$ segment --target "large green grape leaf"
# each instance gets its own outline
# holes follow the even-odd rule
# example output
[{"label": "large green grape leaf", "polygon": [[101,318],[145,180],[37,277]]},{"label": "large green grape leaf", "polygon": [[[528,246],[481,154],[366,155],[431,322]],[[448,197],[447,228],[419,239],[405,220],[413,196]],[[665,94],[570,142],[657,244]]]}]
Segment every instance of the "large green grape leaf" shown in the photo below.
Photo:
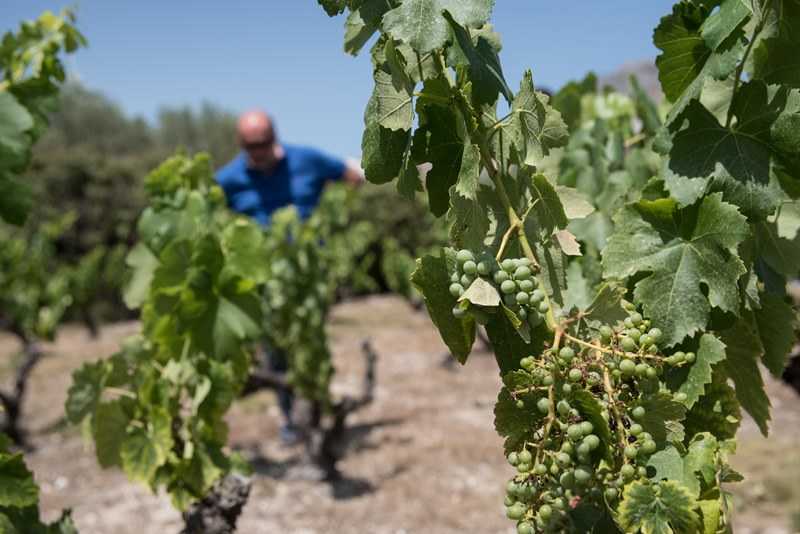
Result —
[{"label": "large green grape leaf", "polygon": [[416,162],[429,162],[432,166],[426,176],[426,188],[428,192],[430,211],[438,217],[446,213],[450,203],[450,187],[457,183],[460,174],[465,144],[463,136],[459,131],[461,122],[453,109],[432,105],[419,108],[419,125],[414,134],[413,148]]},{"label": "large green grape leaf", "polygon": [[11,169],[18,169],[26,163],[29,156],[29,152],[32,141],[29,131],[34,127],[34,120],[26,108],[20,104],[12,94],[6,91],[0,91],[0,170]]},{"label": "large green grape leaf", "polygon": [[475,339],[475,325],[473,320],[468,318],[460,319],[454,317],[452,311],[456,304],[456,299],[449,291],[449,278],[445,258],[427,255],[417,260],[416,268],[412,276],[412,281],[417,289],[422,293],[427,309],[432,321],[436,325],[443,340],[447,345],[454,357],[461,363],[465,363]]},{"label": "large green grape leaf", "polygon": [[761,79],[770,84],[783,84],[796,88],[800,88],[800,55],[796,53],[800,46],[800,3],[792,0],[788,0],[775,3],[776,19],[772,33],[765,39],[760,40],[753,51],[752,74],[754,78]]},{"label": "large green grape leaf", "polygon": [[449,27],[443,13],[446,9],[458,24],[468,27],[478,28],[489,20],[495,0],[403,0],[399,6],[387,12],[383,17],[383,29],[388,35],[397,40],[406,43],[422,54],[444,47],[450,35]]},{"label": "large green grape leaf", "polygon": [[375,83],[373,93],[371,98],[374,103],[372,110],[377,116],[369,120],[375,122],[381,126],[393,131],[398,130],[409,131],[413,123],[413,87],[400,77],[394,76],[387,65],[383,64],[376,67],[373,74]]},{"label": "large green grape leaf", "polygon": [[623,493],[623,498],[619,508],[619,522],[626,532],[648,534],[692,534],[697,532],[699,527],[699,518],[695,510],[697,502],[688,489],[674,481],[667,480],[655,483],[636,481],[626,487]]},{"label": "large green grape leaf", "polygon": [[373,34],[379,29],[382,16],[390,8],[390,4],[385,0],[363,0],[356,9],[352,9],[348,15],[345,24],[345,40],[344,49],[348,54],[356,55],[368,41]]},{"label": "large green grape leaf", "polygon": [[779,378],[783,373],[790,352],[796,340],[793,325],[795,313],[792,307],[780,296],[773,293],[764,293],[760,295],[761,308],[754,311],[755,321],[754,325],[758,332],[759,337],[764,348],[763,363],[774,376]]},{"label": "large green grape leaf", "polygon": [[727,6],[708,18],[708,8],[689,2],[680,2],[675,5],[671,14],[662,18],[653,35],[654,44],[663,51],[656,60],[662,88],[667,98],[674,103],[667,120],[668,125],[684,110],[691,100],[699,97],[706,79],[724,79],[734,71],[745,48],[740,27],[749,13],[736,7],[742,0],[725,0]]},{"label": "large green grape leaf", "polygon": [[[782,235],[780,226],[781,218],[776,222],[759,222],[754,225],[755,240],[760,258],[778,273],[788,278],[796,277],[800,271],[800,238],[794,231],[789,235]],[[781,209],[781,216],[788,209],[786,204]]]},{"label": "large green grape leaf", "polygon": [[73,424],[79,424],[89,413],[93,411],[99,401],[107,371],[106,361],[92,363],[87,363],[72,373],[72,383],[69,389],[65,407],[68,420]]},{"label": "large green grape leaf", "polygon": [[712,366],[725,359],[725,345],[712,334],[706,333],[701,337],[695,361],[684,369],[682,368],[677,369],[668,377],[670,384],[677,388],[677,391],[687,395],[683,403],[689,410],[704,393],[706,384],[711,383],[713,371]]},{"label": "large green grape leaf", "polygon": [[[536,408],[537,396],[530,392],[517,395],[516,398],[512,397],[508,387],[513,387],[514,381],[506,376],[503,381],[509,381],[512,385],[501,388],[494,410],[494,420],[495,428],[499,435],[506,438],[504,446],[507,452],[517,449],[526,441],[533,441],[533,434],[536,428],[535,421],[542,417]],[[517,406],[517,399],[523,401],[523,407]]]},{"label": "large green grape leaf", "polygon": [[635,275],[648,273],[636,283],[634,296],[637,302],[642,304],[646,315],[664,332],[664,346],[672,346],[706,327],[712,306],[728,312],[737,313],[739,304],[738,278],[745,273],[745,267],[738,256],[737,247],[746,237],[748,228],[745,219],[735,207],[722,201],[720,193],[707,196],[698,206],[679,210],[674,200],[641,201],[627,206],[615,216],[616,230],[603,252],[603,264],[605,275],[625,279]]},{"label": "large green grape leaf", "polygon": [[38,489],[33,479],[33,475],[27,468],[21,453],[13,454],[0,453],[0,507],[25,507],[35,505],[38,501]]},{"label": "large green grape leaf", "polygon": [[645,398],[640,404],[646,411],[644,416],[640,422],[645,431],[649,432],[657,443],[661,444],[668,440],[669,434],[673,429],[671,423],[680,421],[684,419],[686,411],[685,407],[681,404],[673,400],[672,394],[660,392]]},{"label": "large green grape leaf", "polygon": [[724,368],[728,376],[734,383],[736,395],[742,407],[749,413],[765,436],[768,432],[768,422],[770,418],[770,401],[765,391],[758,363],[763,353],[763,348],[757,334],[748,322],[740,320],[733,327],[721,333],[722,339],[727,347]]},{"label": "large green grape leaf", "polygon": [[159,467],[164,464],[173,445],[171,422],[171,416],[163,409],[153,409],[147,417],[147,424],[145,428],[135,427],[125,438],[121,445],[120,454],[124,471],[132,479],[147,483],[151,481]]},{"label": "large green grape leaf", "polygon": [[504,127],[520,154],[524,155],[523,162],[533,168],[540,164],[545,155],[549,155],[550,149],[566,145],[568,137],[568,130],[558,111],[549,105],[547,95],[536,91],[533,84],[532,72],[526,71],[520,84],[520,89],[512,102],[511,119]]},{"label": "large green grape leaf", "polygon": [[376,98],[370,98],[364,115],[365,127],[362,139],[362,165],[367,179],[372,183],[379,184],[390,182],[396,178],[403,166],[404,156],[408,152],[411,135],[410,131],[398,130],[391,130],[380,125],[377,119],[379,115],[377,108],[378,104]]},{"label": "large green grape leaf", "polygon": [[145,244],[140,242],[129,252],[126,258],[126,263],[130,270],[128,281],[123,290],[123,299],[125,303],[129,308],[134,309],[139,308],[145,300],[149,291],[154,274],[159,264],[159,260]]},{"label": "large green grape leaf", "polygon": [[538,174],[527,180],[527,184],[533,206],[525,220],[526,228],[535,232],[538,228],[539,232],[531,234],[536,236],[541,232],[542,237],[546,238],[552,234],[555,230],[565,228],[569,222],[559,194],[554,186],[542,174]]},{"label": "large green grape leaf", "polygon": [[121,450],[126,438],[128,425],[130,420],[123,407],[121,401],[117,400],[97,404],[92,418],[92,430],[98,462],[103,468],[122,465]]},{"label": "large green grape leaf", "polygon": [[688,125],[673,136],[664,182],[670,191],[683,205],[694,203],[707,187],[724,193],[724,199],[740,207],[744,213],[762,219],[771,214],[781,201],[780,185],[772,172],[772,165],[777,161],[796,174],[800,168],[796,161],[796,147],[800,145],[800,137],[795,122],[800,119],[798,113],[800,96],[774,88],[768,88],[762,81],[752,81],[741,85],[732,104],[732,112],[737,121],[729,126],[721,124],[717,118],[698,101],[691,102],[681,116]]},{"label": "large green grape leaf", "polygon": [[473,38],[468,30],[457,23],[449,12],[445,12],[445,16],[453,31],[456,43],[464,57],[469,68],[469,75],[472,86],[472,93],[473,101],[478,105],[492,104],[497,100],[498,94],[502,94],[509,103],[513,98],[513,94],[504,78],[498,54],[500,47],[499,36],[490,29],[484,29]]},{"label": "large green grape leaf", "polygon": [[684,423],[687,436],[693,436],[700,432],[709,432],[721,441],[734,437],[738,429],[741,418],[740,406],[732,387],[728,384],[720,366],[715,372],[712,382],[706,385],[704,394],[687,413]]},{"label": "large green grape leaf", "polygon": [[465,147],[457,183],[450,189],[450,209],[448,213],[448,221],[450,225],[450,234],[451,241],[456,247],[478,250],[482,248],[484,240],[489,229],[489,220],[484,207],[478,199],[480,166],[481,161],[479,148],[475,145],[470,144]]},{"label": "large green grape leaf", "polygon": [[263,284],[268,276],[268,264],[263,259],[267,257],[266,246],[262,229],[251,221],[244,218],[238,218],[223,229],[222,245],[225,255],[225,272],[237,276],[251,280],[256,283]]}]

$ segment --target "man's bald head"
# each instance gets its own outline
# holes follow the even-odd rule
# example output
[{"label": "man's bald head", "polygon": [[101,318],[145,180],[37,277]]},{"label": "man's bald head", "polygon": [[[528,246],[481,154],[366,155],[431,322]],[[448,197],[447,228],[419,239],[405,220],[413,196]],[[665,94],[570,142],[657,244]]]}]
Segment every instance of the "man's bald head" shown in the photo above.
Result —
[{"label": "man's bald head", "polygon": [[261,110],[249,110],[240,116],[237,123],[237,130],[240,146],[247,153],[252,167],[267,171],[271,170],[283,156],[283,149],[277,142],[277,138],[273,124],[268,114]]}]

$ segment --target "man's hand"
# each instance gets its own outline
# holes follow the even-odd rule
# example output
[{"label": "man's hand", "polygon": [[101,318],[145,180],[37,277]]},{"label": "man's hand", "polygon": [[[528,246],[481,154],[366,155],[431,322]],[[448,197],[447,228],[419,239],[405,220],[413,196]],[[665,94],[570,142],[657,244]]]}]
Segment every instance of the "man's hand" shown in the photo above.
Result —
[{"label": "man's hand", "polygon": [[359,162],[353,159],[348,159],[345,164],[345,170],[342,177],[345,182],[352,186],[360,186],[365,180],[365,176]]}]

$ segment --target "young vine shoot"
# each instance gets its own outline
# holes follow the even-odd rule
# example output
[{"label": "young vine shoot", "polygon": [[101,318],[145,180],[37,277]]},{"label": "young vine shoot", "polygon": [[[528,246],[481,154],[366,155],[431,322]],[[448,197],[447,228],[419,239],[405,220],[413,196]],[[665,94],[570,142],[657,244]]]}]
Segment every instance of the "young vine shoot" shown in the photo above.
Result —
[{"label": "young vine shoot", "polygon": [[[742,479],[728,464],[743,409],[767,435],[770,408],[758,364],[779,375],[794,339],[785,279],[798,275],[798,197],[800,191],[800,4],[795,0],[681,0],[654,30],[659,78],[667,102],[659,108],[634,81],[632,97],[598,92],[594,77],[567,86],[551,98],[535,88],[532,71],[526,72],[516,93],[507,84],[499,57],[501,39],[490,23],[494,0],[318,0],[330,16],[346,13],[345,50],[355,55],[377,34],[371,50],[375,87],[366,109],[362,157],[368,180],[377,183],[395,182],[399,193],[410,198],[425,190],[432,214],[447,219],[451,248],[419,259],[412,280],[423,295],[431,318],[456,359],[465,364],[480,324],[486,328],[504,382],[495,407],[495,425],[513,470],[505,500],[506,512],[520,534],[539,532],[729,532],[731,503],[724,485]],[[509,112],[498,117],[498,99],[505,98]]]}]

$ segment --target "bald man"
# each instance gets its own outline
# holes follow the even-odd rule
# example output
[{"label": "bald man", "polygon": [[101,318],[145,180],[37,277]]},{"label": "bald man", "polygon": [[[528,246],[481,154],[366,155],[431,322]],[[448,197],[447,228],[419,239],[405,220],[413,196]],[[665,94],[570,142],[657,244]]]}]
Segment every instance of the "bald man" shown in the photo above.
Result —
[{"label": "bald man", "polygon": [[217,180],[225,192],[228,203],[233,210],[251,216],[263,225],[268,225],[275,210],[291,205],[295,206],[303,219],[308,218],[316,207],[326,184],[330,182],[343,181],[353,184],[360,184],[364,178],[361,169],[357,166],[332,157],[318,150],[304,146],[283,144],[278,141],[273,123],[269,116],[261,110],[252,110],[241,115],[237,123],[238,140],[243,152],[218,171]]},{"label": "bald man", "polygon": [[[269,116],[261,110],[252,110],[241,115],[237,124],[238,141],[242,149],[241,153],[217,172],[217,180],[224,191],[230,208],[253,218],[266,227],[275,211],[286,206],[295,206],[303,220],[308,218],[318,204],[325,186],[329,182],[343,181],[355,185],[363,182],[364,176],[359,166],[341,161],[313,148],[280,143],[277,138],[274,125]],[[285,391],[279,391],[279,404],[285,420],[281,428],[281,440],[288,445],[300,439],[292,421],[292,395]],[[272,347],[265,347],[269,367],[276,372],[285,372],[287,368],[286,354]]]}]

